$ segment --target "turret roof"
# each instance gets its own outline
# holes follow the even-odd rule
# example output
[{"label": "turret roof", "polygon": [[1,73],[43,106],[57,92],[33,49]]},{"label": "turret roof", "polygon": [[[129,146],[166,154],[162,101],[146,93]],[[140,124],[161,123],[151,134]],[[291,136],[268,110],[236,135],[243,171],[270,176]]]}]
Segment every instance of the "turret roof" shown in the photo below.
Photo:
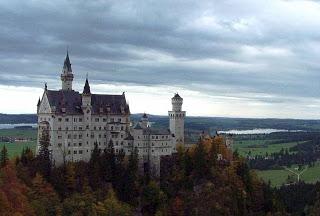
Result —
[{"label": "turret roof", "polygon": [[64,62],[64,68],[68,68],[66,69],[70,72],[72,72],[72,70],[70,61],[69,57],[68,52],[67,50],[67,54]]},{"label": "turret roof", "polygon": [[88,94],[86,95],[91,94],[90,87],[88,80],[87,78],[86,80],[83,92],[83,94]]}]

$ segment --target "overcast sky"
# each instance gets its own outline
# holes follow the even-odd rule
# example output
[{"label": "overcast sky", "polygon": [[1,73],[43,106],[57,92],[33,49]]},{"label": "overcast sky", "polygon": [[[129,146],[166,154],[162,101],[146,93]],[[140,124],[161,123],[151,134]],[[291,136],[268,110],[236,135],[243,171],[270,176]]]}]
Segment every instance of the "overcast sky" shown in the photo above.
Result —
[{"label": "overcast sky", "polygon": [[316,1],[288,0],[242,0],[174,1],[170,0],[152,1],[78,1],[30,1],[0,0],[0,113],[35,113],[37,100],[42,95],[44,83],[48,82],[48,89],[61,89],[60,75],[68,46],[75,79],[74,84],[75,90],[82,91],[87,72],[93,93],[120,94],[125,90],[132,113],[143,112],[155,114],[166,114],[170,106],[170,99],[176,91],[184,98],[184,108],[188,115],[206,116],[303,118],[320,118],[320,3]]}]

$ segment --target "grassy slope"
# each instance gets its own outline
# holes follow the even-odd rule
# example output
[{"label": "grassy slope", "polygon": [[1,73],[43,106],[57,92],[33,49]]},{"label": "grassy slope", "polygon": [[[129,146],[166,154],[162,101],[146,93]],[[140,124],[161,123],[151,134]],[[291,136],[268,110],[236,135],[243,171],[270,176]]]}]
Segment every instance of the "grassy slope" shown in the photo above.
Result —
[{"label": "grassy slope", "polygon": [[[264,181],[268,182],[270,180],[272,185],[278,187],[276,186],[281,186],[282,184],[286,182],[288,175],[292,174],[288,171],[284,169],[281,170],[272,170],[260,171],[256,170],[256,172],[260,178],[261,177]],[[318,181],[320,181],[320,164],[319,162],[313,167],[309,167],[301,176],[301,180],[302,180],[309,183],[314,183]],[[291,169],[292,169],[296,166],[292,166]]]},{"label": "grassy slope", "polygon": [[12,129],[0,129],[0,136],[6,136],[18,138],[26,138],[31,139],[31,141],[25,142],[18,142],[10,143],[0,142],[0,148],[1,150],[4,144],[8,150],[9,157],[12,158],[18,155],[22,152],[23,148],[28,147],[35,151],[36,145],[37,130],[30,130]]},{"label": "grassy slope", "polygon": [[36,141],[31,141],[33,142],[22,142],[6,143],[0,142],[0,150],[5,145],[8,151],[9,156],[10,158],[14,158],[16,156],[20,155],[23,149],[24,148],[28,147],[32,149],[33,152],[35,152],[36,145]]},{"label": "grassy slope", "polygon": [[[245,140],[243,141],[236,141],[233,146],[234,150],[237,149],[240,155],[245,156],[251,151],[251,156],[258,155],[265,155],[267,151],[268,153],[268,154],[276,152],[279,152],[282,148],[284,149],[288,149],[293,146],[297,145],[297,142],[293,142],[277,144],[269,144],[265,146],[266,142],[278,141],[276,140]],[[252,147],[252,145],[256,145],[256,147]],[[262,147],[257,147],[257,146],[261,146]]]}]

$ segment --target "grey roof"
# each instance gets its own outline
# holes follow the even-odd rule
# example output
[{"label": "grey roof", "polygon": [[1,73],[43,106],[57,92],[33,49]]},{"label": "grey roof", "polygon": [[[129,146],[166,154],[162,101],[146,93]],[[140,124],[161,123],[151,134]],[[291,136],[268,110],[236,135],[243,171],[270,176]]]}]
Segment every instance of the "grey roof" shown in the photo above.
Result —
[{"label": "grey roof", "polygon": [[[82,97],[80,93],[76,91],[71,90],[67,91],[61,90],[58,91],[54,90],[47,90],[46,93],[51,107],[55,106],[55,113],[62,113],[62,108],[65,108],[65,114],[84,114],[81,108],[82,104]],[[128,104],[126,103],[126,99],[124,94],[120,95],[112,95],[92,94],[91,96],[92,114],[106,114],[110,108],[110,113],[115,114],[129,114],[130,112]]]},{"label": "grey roof", "polygon": [[155,128],[148,127],[148,128],[143,129],[143,134],[146,135],[171,135],[171,133],[169,129]]}]

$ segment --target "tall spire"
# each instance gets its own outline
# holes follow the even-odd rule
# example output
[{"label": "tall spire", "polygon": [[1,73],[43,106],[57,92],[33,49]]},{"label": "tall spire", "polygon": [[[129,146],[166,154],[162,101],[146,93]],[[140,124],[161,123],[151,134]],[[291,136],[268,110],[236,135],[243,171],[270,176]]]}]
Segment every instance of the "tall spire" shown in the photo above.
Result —
[{"label": "tall spire", "polygon": [[84,87],[83,94],[88,95],[90,95],[91,94],[90,87],[87,77],[86,79],[85,86]]},{"label": "tall spire", "polygon": [[74,77],[72,73],[72,70],[69,55],[68,50],[67,48],[67,52],[66,57],[64,61],[64,64],[61,76],[62,86],[62,90],[67,90],[65,91],[72,90],[72,82]]},{"label": "tall spire", "polygon": [[67,72],[72,72],[72,70],[70,61],[68,52],[68,48],[67,50],[67,54],[64,62],[64,67],[62,68],[67,69]]}]

